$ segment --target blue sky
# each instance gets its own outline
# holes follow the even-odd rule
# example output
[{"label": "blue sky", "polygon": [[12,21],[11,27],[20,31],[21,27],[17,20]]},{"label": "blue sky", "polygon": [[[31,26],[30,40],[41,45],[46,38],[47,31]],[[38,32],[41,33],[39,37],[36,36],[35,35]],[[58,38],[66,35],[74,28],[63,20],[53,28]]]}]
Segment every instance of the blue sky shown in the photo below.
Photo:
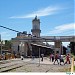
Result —
[{"label": "blue sky", "polygon": [[[74,18],[74,0],[0,0],[0,25],[4,26],[20,31],[27,31],[27,33],[31,33],[32,25],[32,19],[37,15],[41,22],[40,27],[41,25],[41,36],[69,36],[74,35],[74,25],[75,27]],[[12,37],[16,37],[16,33],[2,28],[0,28],[0,34],[2,35],[2,39],[4,40],[7,39],[11,39]]]}]

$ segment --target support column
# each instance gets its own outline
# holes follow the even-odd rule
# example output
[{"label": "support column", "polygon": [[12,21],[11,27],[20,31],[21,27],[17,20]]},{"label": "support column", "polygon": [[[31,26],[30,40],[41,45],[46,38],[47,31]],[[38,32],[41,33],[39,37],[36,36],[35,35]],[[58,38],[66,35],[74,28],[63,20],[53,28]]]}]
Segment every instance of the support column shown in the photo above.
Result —
[{"label": "support column", "polygon": [[24,46],[25,46],[24,42],[20,42],[19,47],[20,45],[20,55],[24,55]]},{"label": "support column", "polygon": [[27,58],[28,53],[27,55],[28,50],[28,46],[26,41],[25,43],[25,55]]},{"label": "support column", "polygon": [[61,53],[61,46],[62,44],[60,40],[58,41],[57,39],[55,42],[55,51],[54,51],[56,55],[57,51],[60,55]]}]

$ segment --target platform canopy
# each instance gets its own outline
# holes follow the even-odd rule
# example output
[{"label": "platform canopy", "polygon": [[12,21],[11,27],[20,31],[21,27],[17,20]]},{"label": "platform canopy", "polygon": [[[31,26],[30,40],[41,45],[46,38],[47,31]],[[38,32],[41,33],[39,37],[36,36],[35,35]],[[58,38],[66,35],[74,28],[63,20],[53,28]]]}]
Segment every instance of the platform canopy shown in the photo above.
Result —
[{"label": "platform canopy", "polygon": [[33,43],[30,44],[32,45],[40,47],[49,48],[51,49],[51,47],[44,45]]}]

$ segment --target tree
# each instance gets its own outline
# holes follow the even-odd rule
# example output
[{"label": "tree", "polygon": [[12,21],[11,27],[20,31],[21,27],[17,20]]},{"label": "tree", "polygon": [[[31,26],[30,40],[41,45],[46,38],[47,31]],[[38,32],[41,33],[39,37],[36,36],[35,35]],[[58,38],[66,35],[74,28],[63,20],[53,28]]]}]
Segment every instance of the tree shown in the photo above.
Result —
[{"label": "tree", "polygon": [[5,45],[3,47],[4,50],[8,50],[11,49],[11,40],[5,40]]},{"label": "tree", "polygon": [[66,51],[67,49],[64,45],[63,47],[63,54],[66,55]]},{"label": "tree", "polygon": [[75,55],[75,42],[70,42],[69,46],[71,49],[71,53]]}]

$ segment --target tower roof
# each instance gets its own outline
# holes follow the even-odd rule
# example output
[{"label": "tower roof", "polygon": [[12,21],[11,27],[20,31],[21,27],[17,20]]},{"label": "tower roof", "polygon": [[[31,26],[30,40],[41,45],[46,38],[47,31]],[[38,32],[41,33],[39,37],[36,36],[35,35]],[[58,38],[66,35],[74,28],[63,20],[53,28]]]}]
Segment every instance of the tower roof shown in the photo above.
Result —
[{"label": "tower roof", "polygon": [[31,21],[39,21],[41,20],[37,18],[37,14],[34,19]]},{"label": "tower roof", "polygon": [[37,15],[36,14],[35,19],[37,19]]}]

